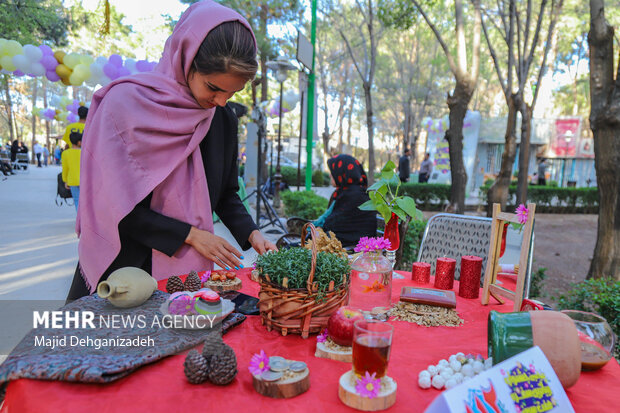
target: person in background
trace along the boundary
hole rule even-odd
[[[432,162],[430,160],[430,153],[427,152],[420,166],[419,173],[419,183],[427,183],[429,179],[432,172],[433,166]]]
[[[43,152],[43,148],[39,143],[38,141],[35,141],[35,143],[33,147],[33,150],[35,154],[37,161],[37,167],[42,167],[41,157],[42,157]]]
[[[537,170],[538,178],[538,185],[542,185],[542,186],[546,185],[546,170],[547,166],[545,158],[541,158],[541,159],[538,165],[538,172]]]
[[[10,157],[11,163],[17,162],[16,161],[17,154],[19,151],[19,144],[18,140],[14,140],[11,145],[10,153]]]
[[[49,159],[50,153],[50,152],[46,144],[44,147],[43,145],[43,155],[44,161],[43,163],[47,168]]]
[[[66,188],[70,190],[73,198],[75,207],[77,213],[80,191],[80,163],[82,140],[82,134],[74,131],[70,136],[70,141],[73,147],[62,152],[61,160],[62,158],[62,178]]]
[[[70,137],[71,133],[77,132],[78,133],[83,134],[87,116],[88,114],[88,108],[84,106],[79,106],[78,111],[79,121],[70,124],[66,126],[65,132],[63,136],[63,141],[67,144],[66,148],[71,148],[71,144]]]
[[[54,150],[54,156],[56,166],[61,164],[61,156],[62,150],[60,146],[60,144],[57,144]]]
[[[327,211],[313,223],[316,227],[322,227],[325,232],[333,231],[344,247],[356,245],[361,237],[375,237],[377,221],[375,211],[362,211],[358,207],[370,199],[367,193],[367,177],[359,161],[349,155],[341,154],[328,160],[327,162],[331,175],[331,184],[337,188],[330,198]]]
[[[406,148],[403,155],[400,157],[398,169],[399,169],[399,175],[401,182],[408,182],[410,174],[410,157],[411,153],[409,148]]]

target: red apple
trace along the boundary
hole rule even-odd
[[[340,308],[329,317],[327,328],[329,337],[337,344],[343,346],[352,346],[353,341],[354,323],[356,321],[364,318],[361,312],[351,307],[345,306]]]

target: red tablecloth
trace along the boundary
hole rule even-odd
[[[212,384],[192,385],[187,382],[183,373],[184,354],[173,356],[154,364],[146,366],[127,377],[109,384],[81,384],[20,379],[9,383],[2,413],[48,412],[189,412],[200,411],[221,412],[244,411],[250,412],[267,411],[321,412],[354,411],[340,403],[338,396],[338,378],[350,368],[350,364],[314,357],[316,341],[313,336],[305,340],[296,335],[283,337],[277,332],[267,332],[257,316],[252,316],[224,336],[224,341],[233,347],[238,359],[239,373],[232,384],[221,388]],[[404,322],[393,322],[395,329],[388,374],[398,382],[397,402],[389,411],[396,412],[422,412],[440,392],[434,389],[422,390],[416,385],[419,371],[457,352],[487,354],[487,316],[491,309],[506,312],[511,311],[511,304],[482,306],[479,299],[463,299],[457,296],[457,311],[466,322],[460,327],[441,327],[427,328]],[[248,367],[251,357],[262,349],[269,355],[280,355],[290,359],[305,361],[310,367],[311,386],[309,391],[295,398],[283,400],[264,397],[254,391]],[[592,412],[615,411],[620,400],[617,392],[620,387],[620,366],[613,360],[599,371],[582,373],[578,383],[566,391],[577,412]],[[258,292],[258,285],[248,279],[249,271],[245,270],[239,274],[243,281],[243,292],[256,296]],[[393,300],[397,300],[402,286],[414,285],[411,280],[394,280]],[[458,282],[453,290],[458,292]]]

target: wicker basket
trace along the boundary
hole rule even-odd
[[[259,300],[259,308],[263,323],[269,331],[275,329],[281,332],[284,336],[288,334],[299,334],[306,339],[310,333],[318,333],[326,327],[329,317],[348,301],[349,283],[348,274],[343,274],[343,283],[335,289],[332,281],[321,299],[317,301],[317,284],[313,282],[315,272],[317,255],[316,242],[312,242],[312,259],[310,272],[307,281],[306,288],[289,289],[271,281],[269,275],[259,274],[258,281],[260,285]],[[307,228],[310,228],[312,239],[316,238],[315,226],[307,222],[302,229],[302,247],[306,236]]]

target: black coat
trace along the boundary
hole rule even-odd
[[[224,107],[217,107],[209,131],[200,144],[200,148],[206,174],[212,210],[218,215],[244,250],[251,247],[248,241],[249,233],[258,228],[243,205],[238,195],[238,167],[237,163],[238,149],[237,129],[238,121],[232,109],[228,105]],[[119,233],[121,244],[121,250],[116,258],[104,273],[100,281],[104,280],[115,270],[123,267],[130,266],[141,268],[150,273],[152,268],[152,249],[157,250],[171,256],[182,246],[191,228],[190,224],[165,216],[150,209],[151,193],[145,198],[119,223]],[[88,294],[86,287],[79,274],[79,262],[68,299],[72,300]]]

